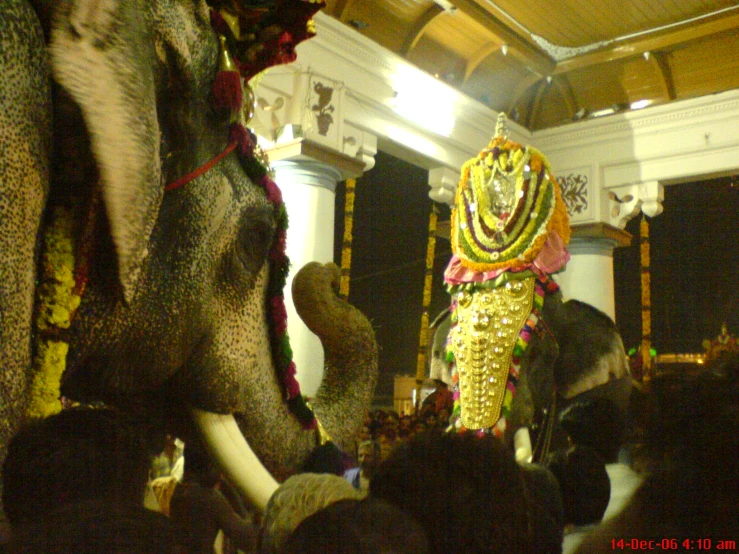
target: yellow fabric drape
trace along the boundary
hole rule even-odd
[[[346,189],[344,215],[344,231],[342,247],[340,287],[339,294],[342,299],[348,300],[350,284],[350,274],[352,250],[353,226],[353,214],[354,208],[356,179],[346,179]]]

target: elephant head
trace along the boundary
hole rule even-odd
[[[622,339],[614,322],[608,315],[585,303],[577,300],[562,301],[562,294],[556,291],[545,298],[539,322],[523,355],[520,372],[511,407],[505,440],[511,444],[515,432],[522,427],[534,429],[534,442],[541,436],[547,413],[551,410],[552,440],[556,441],[562,436],[557,424],[557,415],[568,405],[589,396],[607,395],[624,413],[628,407],[631,389],[631,378]],[[447,351],[445,346],[450,328],[450,312],[446,310],[437,316],[430,365],[432,377],[443,378],[455,371],[447,359]],[[452,385],[449,377],[447,382]]]
[[[84,271],[84,290],[74,318],[60,334],[69,347],[60,389],[64,397],[83,402],[102,402],[145,415],[156,426],[173,425],[178,433],[191,434],[194,421],[235,483],[242,485],[256,505],[263,507],[276,485],[265,471],[297,467],[316,445],[316,432],[305,428],[285,400],[296,395],[276,372],[276,359],[290,354],[275,348],[274,311],[280,293],[275,274],[285,267],[275,263],[284,215],[278,192],[242,135],[236,151],[229,151],[234,113],[214,106],[212,86],[219,67],[219,39],[213,27],[211,8],[204,0],[89,0],[41,1],[32,8],[19,0],[1,5],[0,65],[16,68],[22,78],[0,85],[14,94],[3,96],[0,117],[20,125],[14,135],[1,134],[0,198],[13,197],[13,204],[0,203],[0,250],[6,262],[1,278],[10,291],[2,300],[3,441],[21,418],[34,374],[27,370],[36,335],[32,330],[35,248],[44,249],[45,225],[59,205],[69,209],[75,234],[76,278]],[[341,446],[351,439],[374,392],[378,354],[371,325],[357,310],[337,298],[338,269],[311,263],[293,280],[297,312],[322,340],[326,363],[324,380],[311,406],[326,432]],[[166,186],[205,166],[188,184],[165,193]],[[223,438],[236,443],[236,458],[219,445]],[[24,173],[4,170],[17,156]],[[19,322],[5,335],[6,321]],[[261,482],[248,485],[249,473]],[[7,229],[16,233],[6,242]],[[302,0],[282,4],[311,4]]]

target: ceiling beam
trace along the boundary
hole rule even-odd
[[[650,55],[648,60],[653,66],[660,77],[665,98],[669,101],[672,101],[676,99],[675,87],[671,69],[667,61],[665,53],[655,52]]]
[[[568,78],[567,75],[560,75],[553,78],[552,83],[559,92],[566,106],[570,116],[574,116],[577,108],[575,95]]]
[[[733,13],[721,17],[703,22],[683,26],[675,30],[658,34],[645,36],[621,43],[590,53],[563,60],[557,63],[553,73],[559,74],[621,59],[642,54],[647,51],[652,52],[667,49],[680,44],[729,30],[739,28],[739,13]]]
[[[508,105],[508,113],[512,113],[512,112],[522,97],[528,89],[541,79],[541,77],[532,73],[519,81],[511,95]]]
[[[528,115],[527,122],[527,128],[532,129],[534,123],[538,118],[543,96],[547,90],[550,83],[548,83],[546,79],[542,79],[537,88],[537,90],[531,106],[531,109]]]
[[[348,12],[349,14],[350,9],[355,2],[355,0],[337,0],[334,6],[333,13],[334,17],[345,23],[347,22]]]
[[[414,23],[405,37],[400,53],[403,57],[407,57],[410,52],[416,45],[430,23],[439,15],[445,11],[442,7],[436,4],[432,4]]]
[[[501,45],[495,42],[489,42],[481,47],[470,59],[466,61],[465,73],[464,77],[463,84],[467,82],[470,77],[483,61],[493,54],[501,49]]]
[[[556,65],[555,61],[545,52],[536,45],[528,42],[495,17],[492,13],[481,6],[473,0],[451,0],[457,9],[483,26],[497,38],[499,42],[509,45],[509,55],[514,57],[521,62],[531,71],[541,76],[551,75]]]

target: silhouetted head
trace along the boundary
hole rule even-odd
[[[576,402],[565,409],[560,416],[560,424],[567,433],[571,440],[573,445],[586,446],[594,449],[606,463],[615,463],[618,458],[618,453],[626,435],[626,419],[622,410],[612,401],[606,397],[597,397],[584,401]]]
[[[557,451],[551,454],[546,461],[546,465],[556,478],[559,484],[564,510],[564,516],[565,524],[584,525],[597,523],[601,521],[609,502],[610,496],[610,480],[606,471],[604,462],[597,452],[591,448],[583,446],[575,446],[565,450]]]
[[[520,469],[511,452],[498,440],[491,436],[478,437],[471,433],[459,434],[428,431],[417,435],[395,449],[388,459],[380,465],[370,483],[370,496],[392,503],[415,517],[428,535],[430,552],[447,554],[451,552],[486,553],[530,552],[529,524],[524,485]]]
[[[282,552],[287,554],[426,554],[428,550],[427,541],[422,528],[409,514],[392,505],[382,501],[369,498],[364,500],[346,500],[337,502],[317,512],[304,520],[288,539]]]
[[[280,551],[287,538],[304,519],[331,504],[340,500],[351,499],[359,499],[362,495],[350,482],[342,477],[325,473],[320,474],[302,473],[290,477],[273,493],[264,511],[259,537],[259,553],[264,554],[274,554]]]
[[[8,519],[14,527],[35,519],[62,506],[91,500],[108,502],[124,507],[142,505],[151,459],[145,438],[133,421],[119,411],[109,409],[72,408],[40,420],[33,421],[14,436],[10,442],[3,470],[4,485],[3,500]]]

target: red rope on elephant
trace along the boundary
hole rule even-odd
[[[220,161],[232,152],[233,152],[239,141],[233,140],[221,153],[206,163],[190,173],[171,183],[165,187],[165,191],[170,191],[178,188],[186,184],[210,170]]]

